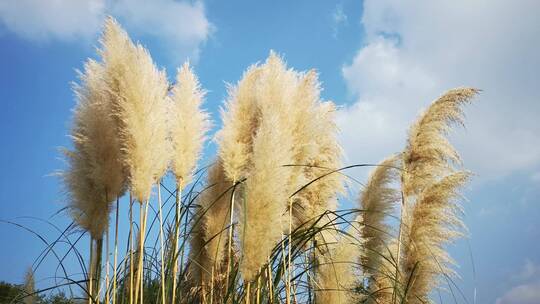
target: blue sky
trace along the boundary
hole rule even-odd
[[[540,69],[540,25],[535,16],[540,9],[538,1],[401,1],[276,1],[268,2],[212,0],[201,2],[122,0],[54,1],[21,0],[0,2],[0,131],[2,142],[0,153],[0,219],[25,223],[51,238],[56,235],[52,228],[35,220],[16,217],[29,216],[49,219],[62,228],[67,222],[63,216],[49,217],[62,206],[61,188],[58,179],[49,175],[63,166],[56,147],[69,145],[67,134],[74,100],[70,85],[86,58],[93,57],[102,20],[107,13],[116,16],[133,38],[148,47],[157,64],[167,69],[170,78],[183,61],[190,57],[203,86],[208,90],[206,105],[219,128],[218,109],[226,95],[225,83],[235,83],[249,65],[265,59],[271,49],[283,55],[290,66],[299,70],[318,69],[323,85],[323,97],[335,101],[340,107],[338,118],[347,164],[375,162],[403,148],[408,126],[421,109],[446,89],[462,85],[478,87],[484,91],[466,110],[468,128],[455,131],[451,137],[462,154],[465,166],[476,174],[466,191],[465,219],[470,231],[470,239],[458,242],[450,249],[460,266],[460,286],[469,302],[473,302],[475,291],[477,303],[536,303],[540,302],[540,146],[540,99],[538,73]],[[1,261],[0,280],[18,282],[44,245],[25,231],[0,222]],[[37,276],[46,277],[55,271],[48,265]],[[356,177],[365,178],[366,172],[357,170]]]

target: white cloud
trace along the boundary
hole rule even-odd
[[[518,274],[514,275],[512,279],[515,280],[524,282],[511,288],[496,300],[495,304],[531,304],[540,303],[540,266],[529,260],[525,260],[525,264]]]
[[[519,285],[513,288],[507,292],[501,297],[496,300],[495,304],[535,304],[540,303],[540,282],[534,282],[536,283],[531,283]]]
[[[339,29],[340,26],[346,24],[348,19],[347,15],[345,13],[341,4],[337,4],[332,14],[333,26],[333,32],[334,38],[336,38],[338,33]]]
[[[174,58],[181,58],[182,60],[189,56],[192,60],[197,60],[199,51],[199,45],[205,42],[212,31],[213,27],[206,17],[203,3],[199,1],[193,3],[170,0],[156,0],[152,1],[140,0],[117,0],[111,8],[111,13],[125,23],[127,29],[143,35],[147,35],[157,37],[167,50],[168,54]]]
[[[359,98],[356,103],[340,111],[338,118],[349,162],[374,162],[403,148],[407,129],[421,109],[447,89],[459,86],[473,86],[484,90],[472,105],[467,107],[467,131],[457,131],[453,138],[456,145],[461,152],[466,166],[484,178],[492,178],[509,174],[517,170],[532,169],[540,163],[540,125],[537,121],[540,114],[540,93],[537,89],[537,72],[540,68],[540,57],[536,54],[540,45],[540,30],[535,13],[540,9],[540,1],[521,1],[519,5],[505,1],[449,1],[444,3],[429,1],[379,1],[367,0],[364,4],[362,22],[366,32],[366,44],[358,52],[352,62],[343,67],[343,74],[350,92]]]
[[[200,45],[205,42],[211,33],[213,27],[206,17],[204,6],[201,1],[190,2],[186,1],[164,0],[145,1],[141,0],[87,0],[83,1],[63,0],[46,1],[41,0],[0,1],[0,23],[9,30],[28,40],[37,41],[44,41],[54,39],[68,41],[73,41],[81,38],[90,40],[94,38],[100,30],[104,17],[109,14],[119,19],[124,27],[134,36],[146,35],[157,40],[174,58],[183,60],[188,56],[193,60],[197,59]]]
[[[27,39],[32,40],[44,41],[52,38],[56,39],[69,40],[80,38],[87,38],[93,36],[99,28],[104,16],[105,0],[92,0],[84,1],[62,0],[49,1],[39,0],[18,0],[14,1],[0,1],[0,24],[2,24],[8,29]]]

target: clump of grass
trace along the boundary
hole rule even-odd
[[[67,285],[80,284],[88,302],[141,303],[429,303],[429,294],[439,287],[440,279],[452,275],[452,264],[444,245],[461,234],[459,190],[468,180],[469,173],[460,168],[459,155],[445,137],[453,123],[463,123],[463,105],[478,92],[474,89],[453,89],[433,103],[411,128],[407,145],[402,154],[390,156],[375,167],[359,196],[359,208],[339,211],[338,201],[343,197],[345,170],[366,165],[342,166],[342,149],[338,142],[334,103],[321,100],[319,79],[314,71],[298,72],[288,68],[282,58],[271,52],[266,62],[251,66],[237,84],[229,88],[229,96],[222,114],[223,125],[216,135],[218,151],[210,168],[196,169],[209,126],[209,115],[201,107],[205,92],[188,63],[178,70],[175,85],[169,85],[164,71],[156,68],[148,52],[140,44],[134,44],[114,19],[108,18],[101,38],[100,61],[89,60],[75,89],[77,99],[72,132],[73,148],[65,151],[69,167],[61,174],[68,193],[68,206],[75,223],[91,236],[90,265],[88,271],[81,262],[84,277],[79,282],[66,277]],[[109,242],[106,238],[106,279],[102,280],[103,235],[110,233],[109,217],[115,199],[119,203],[125,191],[129,190],[129,211],[120,213],[117,204],[112,281],[109,278]],[[129,216],[128,242],[118,245],[119,220]],[[66,232],[61,237],[72,246],[68,251],[82,260]],[[135,200],[139,202],[139,222],[133,220]],[[117,261],[117,252],[120,245],[126,245],[126,254]],[[163,177],[169,168],[176,180]],[[154,186],[158,189],[154,200],[151,194]]]

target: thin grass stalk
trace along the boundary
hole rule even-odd
[[[290,303],[290,298],[289,300],[290,295],[291,283],[291,275],[294,271],[292,267],[291,257],[292,253],[292,205],[293,201],[292,198],[289,198],[288,211],[289,211],[289,225],[288,246],[288,262],[287,283],[287,287],[289,296],[287,298],[287,304]]]
[[[249,304],[250,302],[251,286],[251,282],[249,281],[247,282],[246,295],[245,294],[246,301],[245,299],[246,304]]]
[[[272,277],[271,262],[269,258],[268,263],[267,270],[268,274],[268,278],[269,294],[269,303],[273,303],[273,284]]]
[[[159,180],[157,184],[158,192],[158,201],[160,230],[159,232],[160,244],[161,270],[161,288],[162,300],[162,304],[165,304],[165,284],[164,263],[164,252],[163,229],[162,204],[161,193],[161,188]]]
[[[110,230],[108,227],[106,235],[106,269],[105,288],[105,303],[108,304],[110,303],[110,298],[109,279],[110,273],[109,275],[110,267],[110,257],[109,253],[110,247],[109,249],[110,234]]]
[[[100,303],[100,294],[101,272],[102,262],[103,242],[103,238],[99,238],[101,239],[96,240],[96,252],[95,256],[96,260],[95,267],[94,272],[95,270],[96,284],[94,291],[95,293],[94,297],[97,303],[98,304]]]
[[[130,203],[129,215],[130,227],[130,244],[129,261],[130,265],[129,270],[130,274],[130,278],[129,282],[130,286],[130,294],[129,298],[130,300],[130,304],[133,304],[134,292],[134,272],[133,274],[134,266],[133,257],[134,249],[133,224],[133,201],[131,193],[130,193],[129,197]]]
[[[181,202],[182,184],[182,180],[179,180],[177,184],[175,203],[176,203],[175,218],[175,228],[174,226],[175,232],[174,244],[173,265],[173,270],[172,277],[173,275],[172,292],[172,298],[171,303],[175,304],[177,284],[178,262],[179,249],[178,247],[180,224],[180,210]]]
[[[394,283],[394,287],[392,293],[392,298],[393,304],[396,300],[397,295],[396,291],[399,283],[400,283],[400,275],[399,271],[401,263],[401,248],[403,233],[403,222],[405,218],[406,214],[406,201],[404,198],[403,191],[401,191],[402,202],[401,206],[400,215],[400,219],[398,235],[397,249],[395,278]]]
[[[116,205],[115,225],[115,229],[114,250],[114,255],[113,262],[114,260],[113,273],[113,280],[112,299],[112,304],[116,304],[117,288],[117,266],[118,244],[118,236],[119,214],[119,199],[117,196]]]
[[[287,270],[287,257],[285,247],[285,242],[282,241],[281,244],[281,250],[282,258],[281,258],[283,266],[283,269]],[[290,295],[290,291],[288,287],[288,281],[287,276],[284,281],[285,286],[286,298],[286,302],[287,304],[289,303]],[[270,256],[268,259],[270,260]]]
[[[140,227],[139,236],[139,242],[137,268],[138,268],[137,275],[135,283],[134,300],[135,303],[139,303],[140,290],[142,286],[143,259],[144,241],[143,243],[144,225],[144,208],[143,203],[139,203],[139,223]],[[142,304],[142,299],[141,302]]]
[[[93,283],[93,279],[94,273],[93,275],[94,261],[94,242],[93,238],[90,238],[90,252],[89,271],[89,278],[88,297],[88,304],[92,304],[92,295]]]
[[[214,294],[213,295],[214,289],[214,283],[215,269],[215,265],[212,266],[211,274],[210,291],[210,304],[214,303],[213,302]]]
[[[225,285],[227,289],[229,285],[229,279],[231,267],[232,253],[233,230],[234,212],[234,208],[236,184],[236,180],[233,180],[233,185],[230,204],[230,216],[228,236],[227,261],[226,281]]]
[[[144,247],[147,217],[149,201],[148,199],[140,204],[140,223],[141,227],[140,232],[140,239],[138,267],[136,287],[135,294],[135,302],[137,302],[137,298],[140,291],[140,303],[143,304],[144,302]]]
[[[256,304],[260,304],[260,293],[261,287],[260,282],[261,276],[258,276],[257,281],[256,299]]]

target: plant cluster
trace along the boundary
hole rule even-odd
[[[446,137],[452,125],[463,123],[462,107],[479,91],[471,88],[459,88],[448,91],[432,103],[410,128],[407,144],[403,151],[387,158],[378,165],[367,164],[344,166],[335,119],[336,107],[332,102],[322,100],[317,72],[299,72],[289,68],[273,51],[265,62],[249,67],[239,82],[229,87],[227,100],[221,112],[222,127],[216,134],[217,152],[209,167],[196,169],[210,126],[209,115],[201,108],[205,94],[188,63],[181,67],[173,84],[168,82],[165,72],[157,68],[145,47],[133,42],[114,19],[107,18],[99,50],[99,60],[88,60],[74,89],[77,100],[71,133],[73,147],[64,151],[69,166],[61,174],[68,196],[68,209],[76,225],[90,235],[90,259],[81,287],[88,303],[323,303],[429,303],[431,295],[453,277],[452,262],[444,246],[463,233],[459,191],[470,175],[461,168],[460,158]],[[350,168],[373,167],[369,179],[363,186],[355,209],[337,209]],[[125,254],[119,254],[119,235],[128,235]],[[129,217],[129,231],[119,226],[119,217]],[[167,171],[174,177],[174,187],[165,182]],[[130,198],[124,207],[119,200],[125,195]]]

